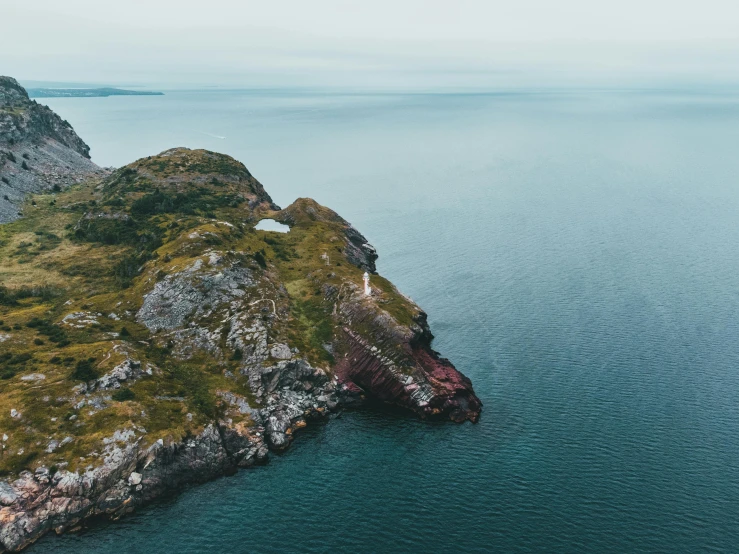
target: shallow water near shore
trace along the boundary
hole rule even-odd
[[[353,412],[301,432],[290,450],[262,467],[192,488],[113,524],[98,525],[81,535],[47,536],[29,549],[30,553],[267,552],[626,552],[734,551],[739,541],[739,271],[739,95],[709,91],[573,91],[496,94],[325,94],[312,91],[169,91],[165,96],[53,99],[47,101],[89,143],[96,163],[118,166],[177,145],[218,150],[241,159],[281,207],[308,195],[350,220],[379,251],[378,270],[427,310],[437,349],[472,380],[485,408],[478,425],[429,422],[379,411]]]

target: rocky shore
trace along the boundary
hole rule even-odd
[[[333,376],[294,355],[286,345],[272,346],[269,353],[258,348],[243,371],[264,407],[255,410],[243,396],[227,391],[217,391],[224,407],[220,418],[206,425],[198,434],[173,441],[158,440],[146,446],[146,429],[134,425],[122,428],[102,440],[101,465],[81,471],[56,470],[53,474],[45,465],[33,471],[22,471],[14,481],[0,481],[0,544],[8,551],[19,551],[50,530],[60,533],[77,529],[86,518],[103,515],[116,519],[160,496],[175,492],[185,484],[203,482],[267,461],[269,451],[286,449],[298,430],[312,421],[326,419],[331,413],[346,407],[359,407],[369,397],[410,409],[423,417],[477,421],[481,408],[470,381],[428,347],[429,331],[421,311],[417,329],[402,328],[382,317],[372,323],[377,341],[369,342],[351,329],[350,322],[377,318],[366,299],[360,298],[358,290],[351,290],[344,299],[337,299],[337,310],[346,321],[335,347],[344,351]],[[398,345],[415,364],[400,369],[393,351]],[[138,369],[141,364],[133,361],[120,370],[118,385],[132,379],[130,368]],[[93,391],[87,390],[80,398],[94,399]],[[112,381],[105,375],[101,380]]]

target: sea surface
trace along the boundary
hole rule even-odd
[[[306,91],[209,90],[169,91],[165,96],[45,99],[91,145],[94,162],[115,167],[174,146],[215,149],[241,159],[281,206],[307,195],[336,210],[363,232],[379,251],[378,270],[427,310],[437,349],[472,379],[485,408],[479,424],[430,423],[383,411],[352,412],[301,433],[288,453],[273,457],[269,465],[188,489],[114,524],[101,524],[80,535],[47,536],[29,550],[33,554],[151,553],[498,552],[738,552],[739,540],[739,94],[707,90],[575,90],[466,94],[370,94]]]

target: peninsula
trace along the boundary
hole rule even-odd
[[[129,90],[110,87],[105,87],[101,88],[32,88],[26,89],[30,98],[51,98],[74,97],[98,97],[121,96],[150,96],[155,95],[159,96],[165,94],[161,92]]]
[[[58,533],[79,529],[90,516],[118,518],[166,493],[264,462],[271,452],[287,448],[298,430],[343,408],[359,408],[369,400],[405,408],[421,417],[476,422],[482,408],[470,381],[434,350],[425,312],[376,272],[377,253],[361,233],[335,212],[306,197],[281,210],[242,163],[218,152],[175,148],[111,171],[100,169],[88,159],[89,148],[54,113],[30,100],[14,79],[0,78],[0,177],[7,199],[6,223],[0,226],[0,550],[19,551],[52,529]],[[290,228],[284,233],[254,229],[263,220],[273,220]],[[58,151],[61,162],[54,165],[48,152]]]

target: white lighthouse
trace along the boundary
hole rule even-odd
[[[363,276],[364,286],[364,294],[367,296],[371,296],[371,288],[369,283],[370,279],[368,272],[365,272]]]

